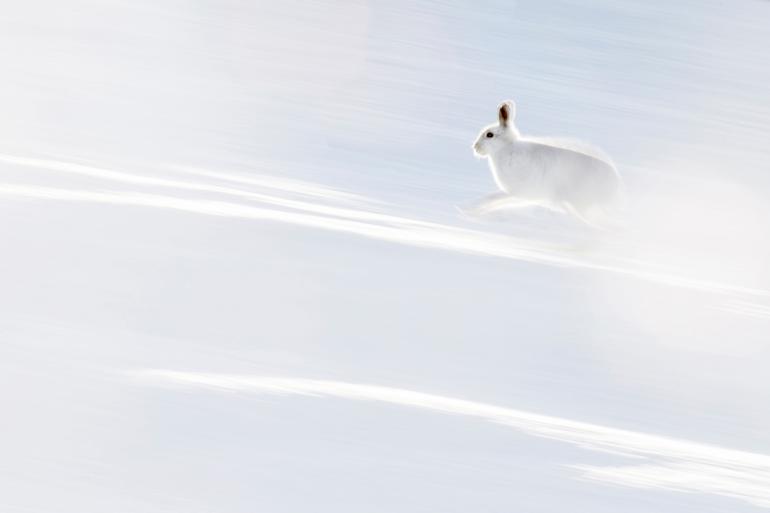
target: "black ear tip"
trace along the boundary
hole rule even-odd
[[[500,117],[504,120],[508,120],[509,116],[509,112],[510,106],[508,103],[505,102],[500,105],[499,110]]]
[[[515,115],[515,103],[511,100],[504,100],[499,107],[499,116],[501,124],[505,124],[512,120]]]

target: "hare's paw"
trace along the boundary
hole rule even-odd
[[[484,216],[493,210],[494,210],[494,206],[506,200],[509,196],[503,193],[494,193],[478,200],[468,205],[458,206],[455,207],[463,217],[476,220]]]
[[[476,221],[483,215],[476,206],[472,206],[468,207],[457,205],[456,204],[455,209],[458,213],[460,217],[468,220],[472,220]]]

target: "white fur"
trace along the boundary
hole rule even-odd
[[[485,214],[496,210],[534,205],[572,214],[590,225],[602,224],[609,212],[616,204],[620,196],[621,180],[612,162],[598,150],[574,141],[563,144],[554,139],[522,137],[514,125],[515,109],[513,102],[507,101],[500,105],[498,112],[498,124],[488,126],[481,131],[473,146],[474,152],[478,157],[488,159],[494,180],[501,191],[486,198],[471,211],[476,215]]]

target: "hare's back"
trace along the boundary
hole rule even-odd
[[[617,193],[619,185],[619,176],[612,163],[590,155],[564,148],[542,144],[536,144],[531,149],[534,160],[542,165],[545,181],[549,183],[551,190],[560,197],[578,196],[588,198],[593,198],[598,201],[608,200]]]
[[[612,163],[590,155],[564,148],[537,143],[530,147],[531,158],[547,170],[565,178],[576,179],[601,178],[610,179],[618,175]]]

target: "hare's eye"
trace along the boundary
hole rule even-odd
[[[494,134],[491,132],[487,132],[486,135],[487,138],[492,138]]]

